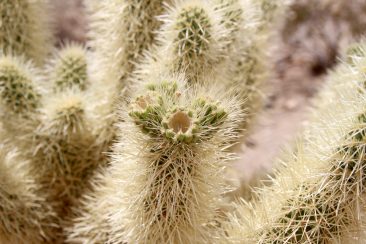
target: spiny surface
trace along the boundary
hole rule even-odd
[[[47,22],[46,17],[48,2],[45,0],[2,0],[0,3],[0,49],[2,54],[11,55],[22,55],[29,59],[33,59],[38,64],[42,64],[45,58],[50,51],[51,47],[51,36],[50,29]]]

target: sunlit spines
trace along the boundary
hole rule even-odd
[[[223,20],[223,14],[217,9],[217,5],[204,0],[200,1],[176,1],[174,5],[169,7],[167,11],[161,18],[164,24],[158,34],[158,39],[159,43],[155,50],[157,56],[155,62],[159,62],[160,65],[166,68],[168,72],[185,72],[189,81],[194,83],[199,82],[204,75],[208,76],[212,74],[214,65],[219,63],[221,59],[225,57],[225,47],[229,45],[230,39],[229,31],[226,27]]]
[[[104,144],[107,152],[115,135],[116,108],[126,91],[129,83],[129,78],[142,54],[150,48],[155,40],[156,32],[160,25],[160,21],[156,17],[162,13],[164,9],[162,0],[146,1],[137,1],[109,0],[107,1],[88,1],[86,5],[90,14],[90,32],[91,62],[88,63],[88,78],[91,82],[90,88],[87,92],[90,97],[95,97],[94,101],[88,107],[94,109],[93,118],[93,134],[98,135],[97,139],[99,144]]]
[[[66,138],[72,135],[79,135],[83,134],[84,130],[87,130],[87,127],[85,119],[85,106],[86,100],[82,93],[76,89],[75,91],[71,90],[66,92],[54,95],[49,98],[45,98],[45,105],[42,109],[43,115],[42,123],[44,128],[42,129],[48,131],[46,132],[58,138]]]
[[[32,59],[37,64],[43,64],[45,60],[44,60],[51,50],[52,44],[51,32],[47,15],[50,12],[48,0],[3,0],[0,4],[0,12],[1,10],[0,19],[1,24],[0,27],[0,53],[8,55],[23,55],[28,59]]]

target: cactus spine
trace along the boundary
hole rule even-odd
[[[266,187],[259,192],[259,198],[248,205],[239,205],[237,216],[232,219],[228,232],[233,241],[241,242],[270,243],[338,243],[347,235],[354,236],[356,231],[360,230],[365,182],[364,167],[365,141],[365,105],[363,77],[364,75],[363,66],[343,64],[330,76],[327,85],[318,100],[312,121],[305,131],[303,137],[295,151],[282,161],[282,165],[278,169],[273,186]]]
[[[122,79],[125,83],[127,77],[133,72],[136,63],[142,55],[144,51],[148,50],[152,45],[155,38],[155,31],[160,27],[160,22],[156,17],[163,13],[163,0],[144,1],[140,0],[136,1],[132,0],[110,0],[106,1],[91,1],[86,4],[91,14],[91,30],[89,34],[91,40],[90,45],[95,54],[97,59],[101,61],[95,63],[96,67],[104,68],[106,73],[101,76],[109,75],[105,78],[104,82],[108,82],[108,78],[113,81]],[[105,45],[106,42],[111,44]]]
[[[99,139],[102,135],[94,133],[100,124],[94,117],[95,107],[91,106],[93,97],[84,89],[88,88],[88,80],[86,72],[86,54],[84,49],[75,45],[68,45],[59,52],[49,64],[44,75],[35,68],[31,61],[27,61],[14,55],[4,55],[0,57],[1,114],[4,130],[4,141],[11,147],[18,147],[22,157],[29,159],[29,170],[39,189],[39,194],[42,194],[61,220],[61,224],[65,225],[71,216],[71,208],[77,204],[79,196],[90,186],[89,178],[94,174],[95,170],[106,163],[106,156],[102,153],[107,150],[105,140]],[[55,241],[63,239],[62,229],[57,229],[52,234]],[[38,2],[30,3],[31,8],[37,7]],[[46,83],[44,78],[49,78],[50,82]],[[40,41],[37,45],[44,47]],[[8,53],[17,53],[15,50]]]
[[[91,1],[87,3],[93,13],[91,37],[91,60],[83,48],[72,45],[59,52],[51,62],[44,77],[35,74],[34,70],[11,56],[26,54],[26,59],[34,59],[36,63],[42,62],[40,57],[35,57],[16,47],[3,47],[5,55],[1,57],[13,66],[0,62],[0,77],[2,109],[26,124],[7,122],[5,113],[1,115],[8,134],[13,133],[13,138],[7,135],[6,144],[19,147],[21,155],[30,159],[30,171],[39,187],[40,194],[46,194],[46,198],[60,218],[62,227],[68,226],[69,219],[74,217],[71,208],[80,205],[80,195],[85,193],[84,204],[76,213],[75,225],[68,229],[68,242],[133,243],[196,243],[220,241],[226,235],[220,228],[222,217],[220,200],[227,187],[222,177],[226,162],[234,156],[226,150],[238,139],[239,125],[245,120],[243,103],[234,89],[229,89],[232,69],[238,77],[241,70],[252,74],[254,69],[234,68],[242,62],[234,58],[234,52],[251,46],[242,37],[244,32],[252,42],[256,27],[252,2],[235,0],[199,1],[175,1],[162,18],[156,18],[165,11],[161,0],[152,1],[110,0],[106,1]],[[114,148],[111,166],[99,172],[108,162],[104,152],[108,152],[112,141],[116,135],[114,125],[117,119],[115,105],[128,88],[131,81],[137,90],[130,90],[131,102],[120,109],[118,142]],[[63,240],[65,233],[55,233],[55,237]],[[244,78],[234,78],[235,87]],[[31,40],[42,48],[42,40]],[[110,38],[111,45],[106,45],[105,37]],[[51,84],[42,83],[45,78],[51,80]],[[91,185],[95,185],[94,191],[89,191]],[[146,57],[141,65],[135,65]],[[91,180],[97,171],[99,176]],[[8,21],[6,29],[13,23]],[[159,29],[162,20],[163,26]]]

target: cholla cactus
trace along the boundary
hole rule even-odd
[[[26,161],[21,158],[18,153],[13,150],[9,151],[2,145],[0,148],[0,233],[0,243],[26,243],[35,244],[48,242],[52,241],[54,231],[58,228],[56,216],[46,201],[39,193],[39,187],[32,177]]]
[[[232,143],[238,141],[240,128],[245,118],[244,98],[239,97],[232,84],[238,85],[243,77],[239,75],[242,64],[250,61],[234,58],[236,51],[248,50],[255,41],[253,35],[257,32],[255,4],[248,0],[208,1],[165,1],[168,6],[166,14],[158,18],[165,10],[162,0],[150,1],[110,0],[106,1],[88,1],[87,5],[92,13],[90,53],[77,45],[68,45],[54,56],[42,74],[31,63],[17,56],[22,55],[38,64],[44,63],[43,55],[34,56],[30,46],[29,54],[23,49],[17,50],[17,46],[2,47],[5,54],[0,59],[0,103],[2,107],[0,117],[6,130],[4,140],[9,147],[17,147],[22,157],[29,159],[29,170],[37,185],[37,193],[43,196],[59,217],[62,229],[69,225],[69,221],[76,213],[75,225],[67,229],[69,242],[112,243],[160,243],[196,243],[220,241],[226,234],[219,228],[222,222],[221,197],[228,189],[223,178],[225,163],[233,158],[233,154],[227,152]],[[131,102],[122,104],[119,126],[118,142],[114,148],[111,166],[105,153],[110,151],[111,142],[116,136],[116,105],[131,83],[136,89],[130,89]],[[30,29],[43,38],[38,39],[26,38],[33,45],[44,48],[43,36],[32,28],[39,27],[32,19],[35,15],[29,9]],[[38,8],[38,1],[22,5],[16,1],[14,6]],[[59,228],[54,233],[55,239],[62,242],[65,234]],[[84,204],[80,207],[80,197],[84,193]],[[11,22],[2,21],[10,31]],[[11,36],[5,36],[6,41],[11,40]],[[245,69],[249,74],[253,69]]]
[[[174,6],[169,8],[166,14],[161,17],[164,24],[158,34],[158,43],[150,53],[145,63],[139,64],[135,82],[144,81],[145,77],[164,74],[178,72],[184,72],[190,83],[204,83],[217,81],[230,87],[237,87],[235,95],[240,94],[244,102],[243,109],[252,116],[260,107],[262,96],[260,92],[262,82],[266,76],[265,67],[266,53],[264,52],[269,35],[261,34],[257,23],[261,13],[255,4],[251,1],[244,0],[216,1],[201,1],[180,1]],[[249,122],[249,116],[242,128],[247,129]]]
[[[47,12],[48,4],[47,0],[3,0],[0,4],[0,23],[1,21],[0,30],[0,49],[2,54],[11,55],[23,55],[34,60],[37,64],[41,64],[45,61],[44,59],[50,51],[52,41],[49,25],[49,19],[47,19]]]
[[[338,243],[346,236],[355,236],[355,231],[360,230],[365,182],[364,165],[365,145],[365,122],[364,73],[365,55],[355,57],[356,64],[351,67],[347,64],[338,67],[336,71],[331,74],[327,85],[321,95],[316,108],[312,122],[305,131],[303,137],[295,151],[282,161],[282,165],[277,171],[273,186],[262,189],[259,193],[259,199],[253,201],[249,206],[239,206],[237,216],[233,218],[227,233],[234,241],[264,243]],[[366,54],[362,46],[362,53]]]
[[[120,131],[119,142],[115,147],[112,166],[102,177],[102,182],[95,192],[88,197],[84,210],[71,231],[70,242],[98,242],[121,243],[127,242],[148,243],[199,243],[217,240],[221,234],[214,222],[219,220],[219,205],[217,200],[225,191],[222,175],[224,163],[232,157],[223,149],[226,143],[239,135],[232,129],[243,117],[239,104],[235,98],[227,99],[225,95],[216,90],[196,89],[188,90],[183,87],[185,83],[181,78],[166,77],[167,82],[150,82],[135,98],[129,108],[129,115],[122,113],[123,123],[119,123]]]

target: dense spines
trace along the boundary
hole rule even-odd
[[[177,72],[180,73],[184,72],[187,78],[190,83],[202,82],[208,76],[213,76],[214,71],[213,67],[221,61],[225,56],[225,48],[228,44],[230,36],[228,36],[229,31],[223,24],[221,12],[215,9],[216,5],[204,0],[198,1],[176,1],[174,5],[168,7],[166,13],[159,18],[163,24],[157,35],[157,43],[151,51],[143,64],[138,66],[138,74],[141,75],[140,80],[144,80],[144,76],[148,75],[159,74],[155,71],[160,69],[160,74],[164,75]]]
[[[85,98],[81,92],[75,91],[70,91],[62,94],[56,95],[46,100],[44,108],[42,109],[44,114],[42,122],[46,128],[45,129],[51,134],[57,137],[66,137],[75,134],[80,135],[86,127],[85,116]]]
[[[23,55],[28,59],[32,59],[37,64],[43,64],[45,58],[51,50],[51,34],[47,17],[48,5],[48,0],[37,0],[33,1],[29,0],[3,0],[0,4],[0,12],[1,10],[0,19],[1,24],[0,27],[0,49],[2,54],[11,55]]]
[[[220,26],[220,17],[219,13],[215,12],[214,8],[204,1],[186,1],[170,9],[169,13],[163,20],[165,24],[161,30],[160,35],[162,57],[168,57],[172,60],[168,60],[167,63],[173,66],[171,72],[180,72],[185,71],[188,78],[193,82],[197,82],[201,76],[211,70],[213,65],[224,55],[222,52],[225,45],[223,41],[226,34],[224,26]]]
[[[275,243],[338,243],[345,236],[355,237],[360,230],[365,182],[365,162],[364,157],[366,148],[365,143],[365,103],[363,83],[364,74],[357,65],[352,67],[347,64],[343,64],[332,73],[325,88],[317,102],[313,118],[303,134],[302,140],[291,154],[282,161],[282,165],[277,170],[273,185],[258,191],[259,197],[248,206],[241,205],[238,209],[237,217],[232,220],[228,233],[236,242]]]
[[[10,151],[2,145],[0,149],[0,236],[0,243],[28,243],[33,244],[44,243],[48,243],[52,241],[54,237],[54,231],[58,228],[56,215],[46,201],[39,192],[39,186],[34,180],[28,167],[28,162],[22,159],[19,154],[14,151]]]
[[[226,17],[226,25],[231,27],[231,35],[235,36],[234,42],[228,50],[228,60],[226,63],[226,72],[222,74],[221,80],[227,81],[227,86],[233,86],[237,87],[236,92],[245,102],[242,107],[248,115],[243,127],[247,131],[253,123],[255,115],[261,107],[263,98],[262,94],[264,81],[268,76],[267,66],[268,60],[267,54],[269,41],[271,36],[271,30],[261,31],[263,25],[268,23],[262,20],[264,14],[261,10],[259,6],[251,1],[241,0],[243,1],[230,0],[232,1],[220,1],[223,5],[222,10]]]
[[[88,87],[87,66],[87,62],[86,51],[83,47],[76,44],[69,44],[66,46],[56,54],[54,60],[51,62],[49,70],[50,81],[54,87],[53,87],[55,91],[60,92],[64,91],[64,90],[73,88],[73,87],[81,89],[79,90],[84,90]]]
[[[146,1],[142,0],[137,1],[111,0],[106,1],[88,1],[86,5],[91,16],[90,30],[89,35],[91,40],[89,44],[91,48],[90,60],[93,60],[88,63],[88,76],[91,84],[87,94],[95,99],[88,106],[93,109],[93,134],[98,135],[97,140],[99,144],[104,144],[107,150],[115,136],[116,111],[118,102],[123,99],[123,95],[127,90],[130,76],[139,60],[140,56],[152,46],[155,40],[156,32],[160,25],[160,21],[156,18],[164,11],[163,0]]]
[[[95,237],[96,232],[91,219],[102,218],[110,230],[107,242],[114,243],[132,242],[141,243],[202,243],[219,237],[219,231],[213,223],[219,219],[218,211],[220,207],[217,200],[226,190],[222,177],[225,162],[232,156],[224,151],[224,145],[230,139],[237,136],[237,132],[233,128],[239,120],[243,120],[243,114],[239,111],[240,104],[233,98],[226,100],[218,90],[208,90],[201,88],[189,90],[183,87],[185,83],[181,78],[168,78],[169,82],[155,83],[148,83],[147,88],[142,90],[131,105],[129,115],[122,114],[124,123],[120,123],[120,140],[114,149],[112,166],[102,178],[104,182],[87,200],[84,211],[71,232],[71,242],[80,238],[87,241]],[[95,209],[103,205],[104,209]],[[101,229],[101,233],[108,232]],[[104,222],[99,219],[98,223]]]

